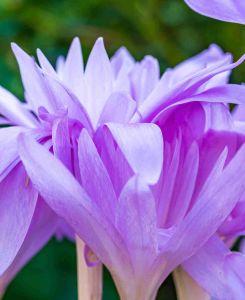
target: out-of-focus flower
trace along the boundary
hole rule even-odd
[[[0,252],[2,256],[0,261],[3,286],[8,283],[5,279],[9,280],[24,262],[32,256],[41,246],[34,248],[29,252],[28,247],[32,240],[31,224],[35,218],[35,214],[42,215],[38,203],[43,201],[34,188],[22,165],[18,154],[17,137],[20,133],[24,133],[33,138],[51,152],[68,168],[78,181],[83,183],[78,164],[78,141],[81,131],[85,128],[92,139],[96,139],[98,130],[104,123],[115,122],[124,124],[136,122],[155,122],[161,126],[165,121],[179,106],[184,109],[195,111],[196,105],[206,113],[201,113],[202,121],[197,122],[194,136],[201,134],[198,138],[210,128],[214,129],[221,124],[217,120],[222,120],[221,125],[225,124],[228,111],[226,102],[243,103],[244,86],[227,84],[229,72],[243,61],[244,57],[235,63],[231,63],[232,57],[228,54],[224,54],[217,46],[213,45],[207,50],[195,57],[167,71],[160,78],[158,62],[150,56],[145,57],[141,62],[135,62],[126,49],[121,48],[110,61],[105,51],[102,38],[97,40],[89,57],[85,70],[79,41],[77,37],[73,42],[66,59],[58,58],[57,73],[39,49],[38,51],[39,67],[30,56],[14,44],[13,49],[19,64],[27,103],[21,103],[11,94],[2,88],[0,90],[0,102],[1,124],[16,125],[9,128],[1,128],[0,133],[0,150],[1,156],[0,173],[0,189],[8,189],[8,193],[1,193],[1,222],[3,219],[5,230],[0,234],[1,246],[5,250]],[[62,235],[67,231],[67,227],[54,215],[49,220],[53,225],[49,227],[43,238],[43,245],[53,233]],[[123,175],[122,179],[115,171],[113,188],[121,192]],[[142,161],[150,158],[148,153],[146,157],[139,161],[133,170],[137,174],[142,172],[145,165]],[[169,131],[165,131],[165,135],[172,134],[179,126],[177,117],[175,125],[169,125]],[[143,177],[147,184],[154,184],[150,180],[152,173],[143,172]],[[14,195],[10,210],[8,204],[12,189],[20,191]],[[25,253],[26,260],[21,259],[21,263],[15,262],[19,257],[19,253]],[[22,220],[22,225],[12,230],[15,221]],[[185,140],[191,140],[192,136],[185,133]],[[191,115],[194,119],[198,121],[199,113]],[[130,129],[125,136],[137,133]],[[136,158],[128,156],[129,164]],[[181,138],[176,139],[176,148]],[[220,111],[215,113],[214,107]],[[189,131],[187,126],[184,131]],[[201,102],[197,104],[192,102]],[[49,209],[45,207],[44,211]]]
[[[222,20],[224,21],[245,24],[245,2],[242,0],[208,0],[210,1],[202,0],[185,0],[186,3],[195,11],[206,16],[216,19]]]

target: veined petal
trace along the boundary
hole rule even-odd
[[[131,92],[131,88],[130,77],[129,75],[135,64],[135,60],[134,59],[125,47],[121,47],[112,57],[110,61],[111,61],[111,67],[113,71],[114,75],[114,77],[113,90],[119,92],[124,92],[130,94]]]
[[[104,47],[103,38],[98,38],[89,56],[85,71],[85,83],[87,87],[87,102],[86,106],[93,125],[95,127],[98,121],[105,104],[112,91],[112,85],[113,75],[111,65],[108,56]]]
[[[7,118],[11,123],[11,124],[30,127],[30,128],[34,128],[38,126],[38,122],[37,121],[34,117],[15,96],[8,91],[2,87],[0,85],[0,114]]]
[[[236,121],[245,121],[245,104],[241,104],[243,105],[238,105],[234,110],[233,112],[233,116]]]
[[[191,203],[191,200],[194,192],[199,165],[199,151],[197,143],[193,142],[186,154],[185,159],[184,157],[183,162],[179,167],[179,169],[175,184],[174,194],[172,195],[172,199],[169,211],[167,221],[166,219],[167,226],[177,224],[180,222],[187,212]],[[168,177],[164,180],[168,181]],[[170,176],[172,174],[167,174]],[[161,200],[164,201],[164,199]]]
[[[170,80],[171,78],[171,84],[175,84],[187,77],[194,74],[207,67],[217,63],[217,61],[223,60],[225,58],[229,58],[225,62],[229,65],[232,61],[232,56],[228,53],[224,53],[219,46],[215,44],[210,44],[209,48],[194,56],[182,62],[172,69],[169,70],[171,75]],[[230,70],[211,79],[213,80],[209,82],[209,87],[213,86],[222,85],[228,82],[229,74],[230,76]]]
[[[216,236],[214,236],[193,256],[182,264],[183,268],[214,298],[220,300],[234,300],[232,299],[242,300],[244,296],[245,290],[244,283],[243,286],[240,276],[245,279],[244,271],[245,257],[236,253],[232,253],[226,245]]]
[[[127,261],[124,257],[126,251],[119,234],[111,223],[104,216],[100,209],[95,202],[90,199],[86,192],[79,184],[69,171],[66,169],[64,165],[42,146],[37,143],[32,139],[22,134],[19,139],[19,149],[20,155],[29,176],[35,188],[39,191],[43,198],[55,212],[65,220],[88,246],[94,251],[101,261],[109,267],[128,268]]]
[[[214,103],[204,102],[203,101],[202,106],[205,111],[206,122],[205,127],[205,131],[211,130],[222,131],[229,131],[233,130],[233,121],[231,113],[228,106],[225,104],[221,102],[222,103]]]
[[[2,275],[6,269],[10,266],[19,250],[24,240],[29,228],[35,208],[37,199],[37,193],[30,182],[22,164],[18,164],[4,180],[0,184],[0,221],[1,225],[0,236],[0,275]]]
[[[44,71],[49,73],[53,75],[53,76],[57,76],[55,71],[52,65],[51,64],[40,49],[37,49],[37,55],[39,63],[41,67]]]
[[[122,76],[122,73],[129,75],[128,74],[130,70],[131,70],[135,63],[135,61],[131,54],[129,52],[125,47],[120,47],[112,57],[110,61],[111,61],[111,65],[114,72],[115,77],[119,77]]]
[[[85,100],[86,94],[84,80],[84,67],[82,51],[81,46],[79,39],[77,37],[73,39],[63,67],[63,78],[62,78],[65,84],[71,89],[81,102],[85,105]]]
[[[0,183],[16,165],[19,161],[19,156],[18,152],[17,139],[18,135],[22,132],[26,132],[26,129],[22,127],[16,127],[1,128],[0,133],[0,154],[1,158],[0,167]]]
[[[67,87],[57,78],[50,76],[50,74],[46,73],[44,73],[44,75],[47,87],[48,87],[50,92],[59,104],[59,109],[67,109],[69,118],[74,119],[78,121],[91,132],[92,130],[92,126],[89,118],[87,112],[84,107],[79,101],[75,94]]]
[[[201,101],[224,102],[224,101],[228,102],[232,101],[240,103],[241,101],[241,93],[244,88],[240,86],[232,85],[225,86],[212,88],[209,95],[214,97],[204,97],[200,100],[198,100],[198,96],[195,97],[195,95],[200,94],[200,87],[207,83],[214,77],[218,75],[233,69],[243,62],[245,58],[245,54],[236,62],[231,64],[227,64],[227,60],[230,59],[229,57],[219,61],[217,64],[213,64],[209,67],[205,68],[198,72],[193,75],[186,78],[176,84],[171,88],[165,91],[165,81],[163,76],[156,87],[149,96],[143,103],[139,108],[139,112],[141,117],[145,120],[151,120],[155,116],[165,109],[179,104],[194,101]],[[232,94],[232,90],[235,94],[235,100],[234,97],[228,99],[227,96]],[[209,93],[209,89],[204,91],[202,95],[206,95]],[[137,116],[135,115],[132,121],[137,121]],[[218,92],[222,92],[220,96]],[[216,101],[215,97],[219,97]],[[233,90],[237,88],[237,91]]]
[[[100,117],[98,124],[103,124],[107,122],[127,123],[130,120],[134,113],[136,109],[136,102],[124,93],[113,93],[109,98],[106,103]]]
[[[25,237],[24,241],[19,250],[15,258],[7,270],[0,277],[0,295],[1,293],[1,289],[4,290],[9,283],[23,266],[43,247],[54,234],[56,230],[57,224],[57,217],[54,213],[40,197],[37,202],[33,216],[27,233]],[[16,229],[19,227],[17,225]]]
[[[151,260],[151,255],[157,251],[157,223],[155,200],[151,191],[147,184],[140,177],[136,175],[129,180],[122,191],[119,198],[116,214],[116,226],[126,241],[130,251],[134,266],[144,272],[144,264],[147,264],[147,259]]]
[[[224,21],[245,24],[245,2],[242,0],[212,0],[207,3],[205,0],[185,0],[186,3],[195,11],[203,15],[216,19]]]
[[[59,158],[62,163],[70,170],[72,170],[71,151],[71,147],[69,130],[68,125],[68,119],[69,118],[66,117],[59,119],[55,119],[52,130],[52,135],[53,147],[54,155]]]
[[[130,74],[131,84],[132,96],[137,102],[139,104],[143,102],[151,92],[154,88],[158,82],[160,78],[160,71],[159,64],[157,60],[151,56],[147,55],[141,62],[137,63]]]
[[[244,192],[245,184],[245,169],[241,167],[242,161],[244,161],[245,153],[245,145],[243,145],[228,165],[223,171],[223,168],[226,156],[224,156],[225,152],[222,153],[198,196],[195,204],[177,228],[173,236],[170,240],[168,245],[169,249],[177,247],[175,251],[176,259],[181,260],[181,256],[186,259],[195,253],[216,231],[230,213]]]
[[[94,144],[87,131],[83,129],[80,135],[78,143],[78,151],[81,183],[83,187],[86,191],[92,200],[95,201],[98,206],[104,213],[108,218],[114,221],[115,209],[117,202],[117,200],[112,183],[105,167],[100,157]]]
[[[152,184],[156,183],[160,176],[163,160],[163,138],[159,127],[153,124],[138,124],[126,125],[113,123],[109,123],[105,126],[107,126],[112,135],[134,172],[142,176],[147,183]]]
[[[27,98],[31,105],[33,110],[37,113],[39,106],[43,106],[51,112],[55,111],[57,106],[45,83],[42,75],[35,62],[33,58],[31,57],[15,44],[12,44],[12,49],[16,57],[20,70],[23,84]]]
[[[188,102],[194,101],[213,102],[228,103],[241,104],[245,105],[244,95],[245,91],[245,85],[227,84],[227,85],[219,86],[211,88],[201,93],[195,95],[188,98]]]

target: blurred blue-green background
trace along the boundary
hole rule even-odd
[[[216,21],[199,15],[191,11],[182,0],[83,0],[79,1],[63,0],[0,0],[0,84],[6,87],[23,99],[23,91],[16,63],[10,49],[10,42],[14,41],[30,53],[34,55],[36,48],[41,48],[53,63],[58,55],[65,54],[74,35],[80,37],[86,58],[97,36],[104,36],[107,49],[111,56],[118,47],[125,45],[134,56],[139,59],[148,53],[155,56],[160,60],[162,71],[167,66],[172,66],[208,47],[212,43],[217,43],[226,51],[231,52],[236,59],[245,52],[245,31],[243,26]],[[7,290],[4,300],[50,300],[71,300],[76,299],[76,267],[75,248],[73,244],[67,241],[59,242],[52,240],[19,274]],[[169,278],[159,291],[158,299],[174,300],[176,298],[171,277]],[[112,282],[108,273],[105,270],[104,279],[104,300],[110,300],[118,299]],[[245,68],[241,67],[233,72],[232,81],[239,83],[245,79]]]

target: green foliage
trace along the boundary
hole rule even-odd
[[[241,25],[224,23],[200,16],[193,12],[185,5],[183,0],[85,0],[81,1],[61,0],[0,0],[0,38],[1,42],[0,55],[0,84],[8,88],[23,100],[23,92],[17,66],[10,49],[10,42],[14,41],[34,56],[36,48],[40,47],[54,64],[58,54],[65,54],[71,41],[74,36],[80,36],[86,58],[97,36],[103,36],[110,55],[121,45],[127,46],[134,56],[139,59],[146,54],[152,54],[160,60],[162,71],[168,66],[172,66],[204,49],[214,42],[220,45],[224,50],[232,53],[236,59],[244,52],[245,38],[245,31]],[[47,300],[51,299],[68,300],[76,299],[76,269],[74,245],[68,242],[60,243],[53,241],[23,269],[11,285],[6,294],[5,300],[23,299],[28,300]],[[105,270],[104,283],[104,300],[117,300],[116,292],[108,273]],[[170,277],[160,291],[158,299],[175,299],[172,282]],[[245,77],[245,67],[241,67],[235,71],[231,81],[241,83]]]

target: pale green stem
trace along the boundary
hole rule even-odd
[[[173,276],[175,284],[177,295],[178,300],[211,300],[210,296],[184,271],[181,267],[179,267],[173,272]]]
[[[84,259],[84,244],[82,240],[78,237],[76,237],[77,257],[77,274],[78,280],[77,278],[78,286],[78,300],[101,300],[102,298],[102,264],[97,265],[99,266],[92,267],[88,267]]]
[[[131,281],[130,280],[126,282],[125,282],[121,280],[114,274],[112,274],[113,279],[115,283],[118,293],[120,297],[120,300],[154,300],[156,299],[157,289],[152,287],[150,283],[149,284],[143,284],[139,286],[133,286]]]

